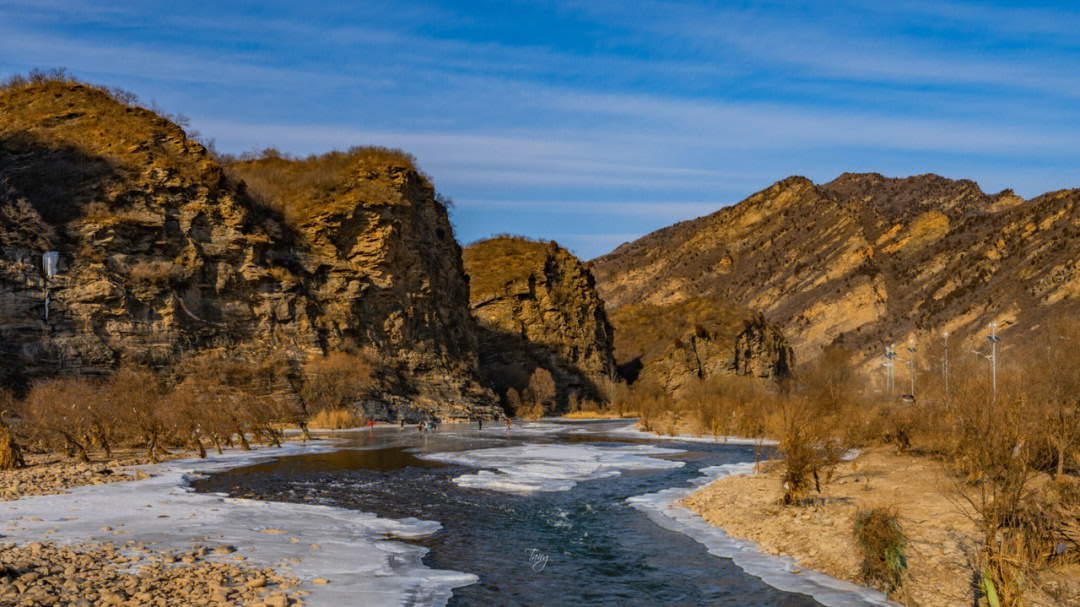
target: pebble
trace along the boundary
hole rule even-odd
[[[0,605],[26,605],[88,607],[118,605],[181,605],[231,607],[260,604],[270,607],[303,606],[300,592],[286,593],[300,585],[300,580],[279,574],[270,569],[230,563],[198,561],[182,568],[164,564],[172,558],[170,554],[150,552],[140,565],[132,569],[130,563],[135,560],[120,551],[146,548],[130,542],[121,548],[109,543],[94,543],[75,546],[62,546],[49,542],[34,542],[23,545],[0,544]]]

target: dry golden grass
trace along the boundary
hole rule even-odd
[[[548,243],[517,236],[502,235],[472,243],[463,249],[462,255],[466,273],[469,277],[471,299],[475,301],[496,292],[505,285],[528,275],[541,267],[548,254]]]
[[[336,430],[360,427],[366,423],[365,419],[349,409],[341,408],[327,409],[320,411],[312,417],[308,425],[314,429],[323,429]]]
[[[24,465],[24,460],[19,446],[16,442],[8,426],[0,418],[0,470],[9,470],[19,468]]]
[[[187,121],[181,116],[166,116],[157,111],[139,106],[132,94],[75,81],[62,75],[15,79],[0,87],[0,163],[11,183],[49,223],[60,224],[80,216],[93,201],[97,203],[93,212],[98,218],[122,213],[130,200],[123,194],[135,185],[144,191],[167,174],[178,184],[198,184],[211,188],[220,187],[223,176],[221,168],[202,145],[189,138],[182,125]]]
[[[360,205],[400,204],[404,202],[398,182],[403,172],[414,175],[424,187],[430,188],[429,180],[417,169],[414,157],[402,151],[380,147],[366,146],[295,159],[270,148],[257,155],[226,159],[226,171],[231,178],[244,183],[247,191],[256,202],[282,216],[289,225],[303,225],[319,214],[349,211]]]
[[[563,414],[561,418],[575,420],[590,420],[595,419],[599,420],[612,419],[624,419],[634,417],[633,415],[620,414],[615,411],[609,410],[587,411],[584,410],[580,411],[574,411]]]

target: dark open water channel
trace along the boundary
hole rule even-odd
[[[348,435],[342,450],[331,453],[294,456],[216,474],[195,484],[196,489],[258,499],[323,504],[370,512],[389,518],[414,517],[442,522],[443,530],[415,542],[430,549],[423,562],[430,567],[478,574],[480,581],[454,591],[450,606],[551,606],[574,605],[627,606],[679,605],[808,607],[819,604],[804,595],[779,592],[735,566],[731,561],[710,555],[701,544],[679,533],[666,530],[626,503],[626,498],[688,484],[702,467],[755,459],[753,448],[698,442],[663,441],[663,446],[686,450],[673,458],[687,462],[681,469],[623,471],[620,476],[584,481],[568,491],[522,495],[457,486],[451,479],[476,470],[417,458],[414,453],[454,451],[535,443],[571,443],[584,441],[613,446],[642,442],[603,434],[605,424],[574,424],[575,434],[530,435],[516,430],[507,438],[505,432],[452,426],[438,432],[420,434],[414,429],[382,429]],[[597,432],[582,435],[583,427]]]

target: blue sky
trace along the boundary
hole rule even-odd
[[[130,90],[172,112],[183,114],[222,151],[237,152],[270,146],[301,155],[366,143],[399,147],[413,153],[439,189],[456,201],[453,220],[462,243],[503,231],[557,240],[588,259],[649,231],[719,209],[794,173],[823,183],[846,171],[875,171],[894,176],[931,172],[976,180],[989,193],[1009,187],[1024,196],[1080,185],[1080,11],[1074,2],[740,2],[716,3],[617,2],[358,2],[336,6],[315,2],[96,2],[40,0],[0,0],[0,74],[62,66],[80,78]]]

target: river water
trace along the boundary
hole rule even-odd
[[[629,498],[676,487],[686,487],[708,467],[755,460],[753,447],[700,441],[648,441],[611,431],[626,422],[548,423],[518,426],[511,430],[460,425],[421,434],[414,428],[384,428],[335,435],[342,448],[328,453],[294,455],[213,474],[194,483],[195,490],[263,500],[327,505],[374,513],[387,518],[413,517],[441,522],[442,530],[412,542],[428,549],[422,563],[432,568],[477,574],[478,583],[454,589],[449,606],[597,605],[602,606],[705,605],[818,606],[809,596],[776,590],[686,535],[663,528],[627,502]]]

